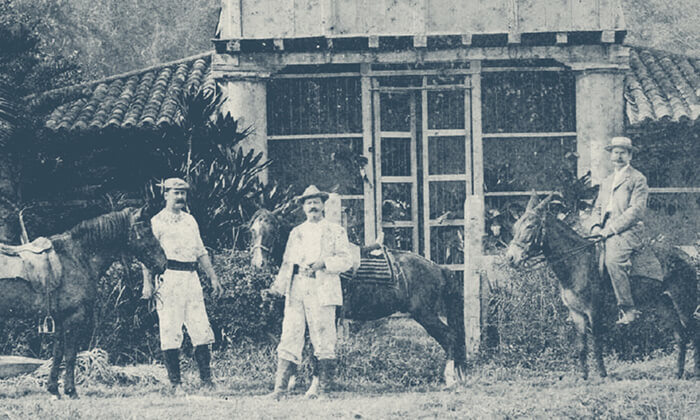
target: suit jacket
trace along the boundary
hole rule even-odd
[[[323,219],[320,223],[322,228],[321,241],[321,259],[325,264],[325,269],[315,273],[318,283],[317,295],[322,306],[343,304],[341,283],[339,274],[352,268],[353,262],[350,246],[345,229],[341,226]],[[294,265],[299,261],[298,254],[300,250],[302,240],[300,227],[295,227],[290,233],[279,272],[270,288],[273,292],[287,296],[290,292]]]
[[[640,172],[629,165],[621,175],[617,182],[613,184],[614,178],[614,172],[603,180],[593,211],[593,224],[591,228],[595,226],[610,226],[614,233],[621,234],[631,229],[638,231],[642,228],[642,220],[646,209],[648,196],[648,187],[646,177]],[[611,210],[607,213],[608,205],[611,200]]]

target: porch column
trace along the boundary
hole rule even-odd
[[[267,160],[267,119],[266,82],[269,75],[258,72],[238,72],[234,75],[226,75],[221,84],[225,99],[221,109],[223,113],[229,112],[239,122],[239,130],[250,129],[250,135],[240,143],[245,151],[252,149],[263,154],[263,159]],[[260,175],[263,182],[267,182],[267,170]]]
[[[579,155],[578,172],[579,177],[591,169],[593,184],[599,184],[612,168],[604,148],[611,137],[622,134],[624,130],[624,75],[625,69],[618,66],[590,65],[579,68],[574,68],[576,76],[576,116],[577,138],[577,151]]]

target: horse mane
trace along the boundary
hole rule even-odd
[[[89,244],[102,244],[127,238],[130,215],[130,208],[126,208],[122,210],[110,212],[81,222],[66,232],[73,238],[86,241]]]

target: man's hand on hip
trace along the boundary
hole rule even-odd
[[[326,268],[325,263],[321,260],[319,260],[310,265],[310,268],[314,271],[320,271],[325,269]]]

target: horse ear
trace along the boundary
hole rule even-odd
[[[530,196],[526,209],[526,211],[532,211],[537,201],[537,195],[535,191],[536,190],[532,190]]]
[[[554,193],[550,193],[546,198],[539,203],[535,209],[535,211],[539,211],[543,209],[545,206],[551,202],[554,196]]]

